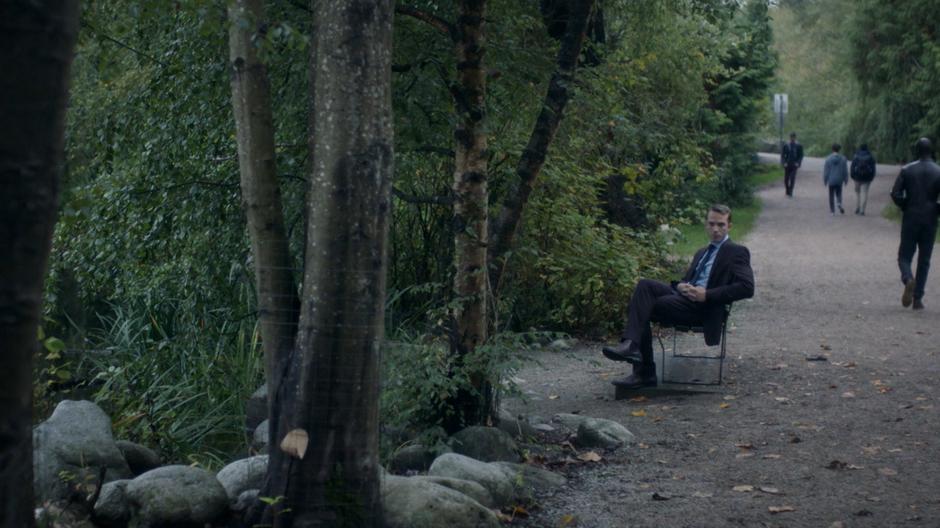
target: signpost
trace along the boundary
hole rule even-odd
[[[779,128],[779,137],[781,149],[784,143],[783,136],[784,116],[788,111],[788,95],[784,93],[774,94],[773,103],[774,112],[778,118]]]

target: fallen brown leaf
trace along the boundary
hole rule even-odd
[[[563,515],[559,522],[559,528],[571,527],[576,526],[576,519],[572,514]]]
[[[719,406],[720,409],[726,409],[730,407],[731,405],[728,403],[721,403]]]
[[[593,451],[588,451],[577,456],[578,459],[587,462],[598,462],[602,460],[602,457],[597,453]]]
[[[735,446],[736,447],[743,449],[753,449],[753,445],[750,443],[736,443]]]
[[[894,476],[898,474],[898,473],[895,469],[884,467],[886,468],[881,468],[877,471],[881,474],[885,476]]]
[[[781,492],[778,488],[774,487],[759,486],[757,489],[762,492],[770,494],[780,494]]]
[[[780,459],[782,455],[778,454],[766,454],[761,458],[766,459]]]
[[[732,488],[733,491],[738,492],[750,492],[754,491],[754,486],[750,485],[737,485]]]
[[[641,409],[642,410],[631,411],[631,415],[635,417],[643,417],[647,416],[647,415],[646,411]]]
[[[791,506],[768,506],[768,511],[773,514],[781,513],[786,512],[791,512],[795,511],[795,508]]]
[[[640,395],[642,396],[637,396],[629,399],[628,401],[631,402],[644,402],[648,400],[649,399],[645,396]]]
[[[559,395],[555,394],[552,394],[547,397],[551,400],[554,400],[559,399]]]

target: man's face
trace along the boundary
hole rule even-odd
[[[729,220],[729,215],[720,213],[713,211],[709,211],[706,219],[705,228],[711,242],[718,242],[722,241],[729,231],[731,227],[731,223]]]

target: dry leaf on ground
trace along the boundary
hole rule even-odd
[[[587,462],[598,462],[602,460],[602,456],[593,451],[588,451],[577,456],[578,459]]]
[[[750,492],[754,491],[754,486],[750,485],[737,485],[732,488],[733,491],[738,492]]]
[[[779,494],[782,492],[778,489],[780,488],[764,486],[761,486],[757,488],[757,489],[762,492],[770,494]]]
[[[641,409],[642,410],[631,411],[631,415],[635,417],[643,417],[647,416],[647,415],[646,411]]]
[[[768,506],[768,511],[773,514],[781,513],[786,512],[791,512],[795,511],[795,508],[791,506]]]

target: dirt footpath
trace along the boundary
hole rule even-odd
[[[539,352],[534,357],[541,363],[517,373],[529,401],[511,400],[507,407],[520,413],[548,418],[557,413],[572,412],[616,420],[636,434],[639,444],[606,454],[599,463],[574,463],[560,467],[571,479],[568,487],[544,499],[522,526],[639,527],[871,527],[940,526],[940,339],[940,263],[936,258],[921,313],[900,307],[901,286],[896,261],[899,226],[879,216],[898,168],[882,165],[872,186],[867,216],[856,216],[853,186],[845,189],[845,215],[830,216],[820,172],[822,160],[808,159],[797,175],[794,199],[785,198],[782,182],[760,192],[765,206],[753,232],[743,242],[750,248],[756,279],[756,297],[735,305],[724,387],[690,390],[672,387],[641,391],[635,400],[614,401],[611,379],[625,374],[620,365],[603,359],[599,343],[583,345],[571,350]]]

